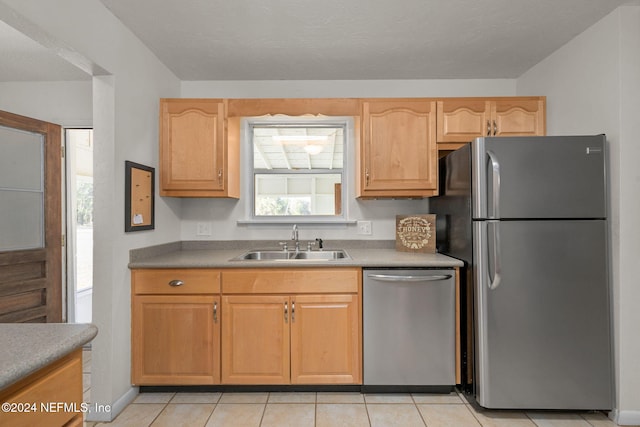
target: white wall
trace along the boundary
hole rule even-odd
[[[328,97],[344,98],[361,97],[445,97],[468,96],[515,96],[515,79],[495,79],[491,80],[418,80],[318,81],[183,81],[181,97],[229,98],[305,98]],[[247,197],[237,200],[224,200],[188,199],[183,201],[181,239],[186,240],[206,240],[271,239],[275,242],[288,238],[290,225],[254,226],[238,226],[236,221],[245,217]],[[375,200],[359,201],[355,199],[355,175],[353,167],[347,178],[349,185],[349,194],[345,203],[351,220],[372,220],[372,236],[357,235],[355,225],[332,226],[300,225],[300,239],[305,240],[320,237],[329,243],[333,239],[395,239],[395,215],[400,214],[428,213],[428,200]],[[212,237],[196,235],[197,222],[212,222]],[[355,165],[354,146],[346,147],[351,156],[350,164]]]
[[[92,86],[93,106],[83,103],[83,107],[92,112],[95,146],[94,157],[95,211],[94,284],[93,315],[100,332],[93,342],[91,402],[112,406],[114,411],[89,414],[91,420],[110,420],[136,395],[136,389],[130,386],[130,280],[127,266],[129,249],[180,240],[180,204],[178,200],[156,198],[155,230],[124,234],[124,161],[129,160],[158,168],[158,99],[162,97],[179,97],[180,81],[126,28],[97,0],[1,0],[4,6],[1,11],[11,16],[0,16],[14,22],[27,22],[24,28],[37,27],[37,34],[46,36],[48,45],[57,45],[99,69],[106,70],[106,75],[94,76]],[[21,113],[55,121],[56,105],[39,106],[40,99],[28,90],[23,95],[14,91],[12,105],[23,105]]]
[[[90,79],[86,81],[56,82],[0,82],[0,109],[17,114],[57,124],[66,127],[84,127],[92,125],[92,83]]]
[[[325,98],[376,97],[440,97],[473,96],[514,96],[516,85],[515,79],[476,79],[460,80],[440,79],[438,80],[334,80],[262,81],[182,81],[182,97],[233,98],[308,98],[321,97]]]
[[[619,8],[528,71],[517,80],[517,95],[547,95],[547,129],[549,135],[605,133],[609,142],[610,156],[610,218],[614,322],[617,409],[613,414],[621,424],[640,424],[640,356],[639,313],[640,289],[634,268],[640,255],[640,225],[637,220],[640,216],[640,194],[638,190],[640,175],[636,160],[640,158],[640,145],[637,141],[640,130],[638,118],[640,114],[640,5],[630,5]]]

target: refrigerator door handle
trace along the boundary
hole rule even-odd
[[[501,261],[500,238],[500,221],[487,221],[488,225],[487,229],[491,228],[492,239],[492,248],[491,255],[492,253],[493,270],[494,274],[488,286],[490,290],[494,290],[500,285],[501,281]]]
[[[492,212],[489,218],[499,218],[500,186],[500,165],[495,155],[491,150],[486,150],[487,154],[491,163],[492,187]]]

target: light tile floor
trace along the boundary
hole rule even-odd
[[[470,405],[457,393],[443,395],[425,394],[377,394],[310,392],[287,393],[283,392],[259,393],[142,393],[111,423],[84,422],[86,427],[159,427],[163,426],[214,427],[275,427],[316,427],[409,427],[413,426],[426,427],[612,427],[616,425],[601,413],[576,413],[497,411],[479,410]],[[90,370],[91,356],[89,351],[85,351],[83,364],[84,402],[90,402]]]

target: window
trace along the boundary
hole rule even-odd
[[[306,119],[302,122],[299,118],[288,117],[266,120],[248,120],[248,135],[251,171],[250,186],[252,196],[251,211],[251,219],[255,221],[281,221],[292,220],[303,222],[340,220],[345,218],[342,200],[345,189],[344,169],[345,161],[345,142],[348,136],[348,120]]]

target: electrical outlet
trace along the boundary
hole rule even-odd
[[[210,222],[198,222],[197,224],[196,235],[201,236],[211,236],[212,232],[212,226]]]
[[[371,235],[372,233],[372,228],[371,221],[357,221],[357,234],[364,235]]]

